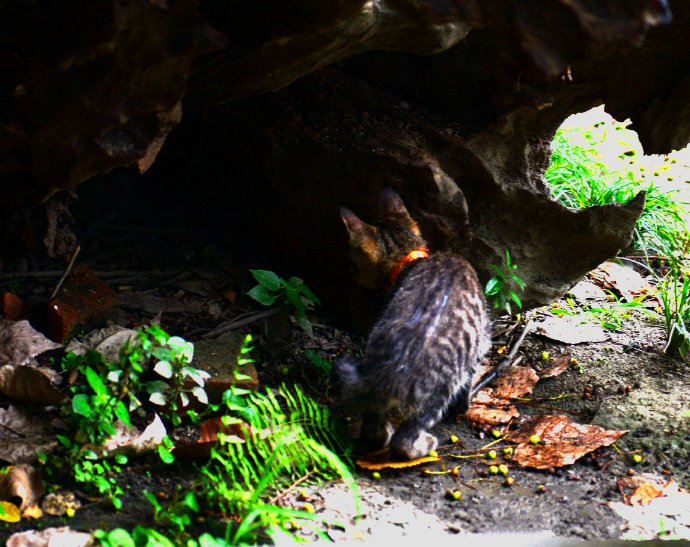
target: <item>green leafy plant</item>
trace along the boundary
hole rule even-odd
[[[613,331],[617,331],[621,329],[625,320],[631,317],[632,312],[636,310],[649,315],[654,315],[644,307],[645,295],[641,295],[628,302],[621,301],[617,296],[610,291],[607,291],[609,303],[599,306],[590,306],[580,307],[570,296],[563,300],[565,307],[554,306],[549,310],[553,313],[558,316],[566,315],[571,316],[576,316],[586,314],[590,315],[602,328]]]
[[[193,344],[179,337],[170,337],[160,329],[155,338],[157,342],[146,349],[157,361],[151,370],[164,380],[153,380],[146,383],[145,387],[149,395],[149,401],[166,409],[165,414],[174,426],[181,424],[180,410],[189,407],[192,397],[204,404],[208,404],[208,398],[204,388],[205,382],[210,376],[207,372],[191,366],[194,348]]]
[[[203,403],[207,400],[203,388],[207,373],[192,367],[193,345],[178,337],[171,337],[157,325],[152,325],[138,332],[134,338],[122,346],[116,361],[108,363],[100,353],[90,350],[82,355],[67,353],[61,362],[64,370],[81,372],[85,381],[71,387],[71,403],[61,409],[73,435],[57,435],[58,440],[65,449],[62,462],[58,456],[57,463],[71,468],[75,480],[109,499],[117,509],[121,506],[122,489],[118,486],[115,477],[128,461],[124,455],[108,455],[103,448],[106,441],[116,433],[118,420],[126,427],[131,427],[131,412],[142,407],[142,396],[148,394],[149,403],[160,406],[165,405],[164,413],[173,425],[180,425],[180,410],[189,403],[191,394]],[[170,463],[175,459],[170,451],[172,441],[166,436],[158,450],[162,462]],[[162,380],[146,381],[146,375],[157,374]],[[53,470],[47,466],[46,473],[50,474]]]
[[[297,482],[305,484],[336,478],[344,480],[356,497],[357,487],[350,470],[349,447],[338,434],[328,410],[295,388],[282,387],[275,391],[268,390],[263,395],[234,387],[223,396],[227,414],[222,418],[227,433],[219,433],[219,444],[212,451],[209,461],[201,467],[199,480],[164,507],[154,497],[148,496],[155,509],[157,522],[179,535],[185,533],[204,500],[205,507],[213,512],[233,516],[226,529],[224,541],[229,545],[255,541],[260,536],[293,535],[295,520],[320,521],[319,517],[308,510],[297,510],[276,505],[273,501]]]
[[[510,315],[512,315],[511,301],[520,309],[522,308],[522,301],[512,287],[516,287],[520,290],[524,290],[526,284],[515,272],[518,266],[511,261],[511,257],[507,248],[505,251],[505,265],[503,269],[493,263],[490,267],[494,274],[487,283],[484,290],[485,294],[493,303],[494,309],[499,309],[504,310]]]
[[[682,262],[674,262],[668,273],[661,281],[659,288],[659,295],[661,299],[667,338],[667,342],[664,351],[669,355],[679,357],[690,363],[690,272],[682,266]]]
[[[551,164],[544,174],[552,189],[555,198],[569,208],[576,209],[614,203],[626,203],[642,190],[646,192],[645,205],[636,225],[632,247],[641,250],[645,255],[660,254],[664,256],[671,256],[687,244],[688,238],[684,220],[688,205],[680,201],[676,190],[664,190],[657,183],[644,180],[644,174],[630,169],[623,170],[613,169],[602,162],[600,150],[605,141],[605,137],[598,137],[589,129],[559,129],[553,139]]]
[[[304,284],[303,280],[297,277],[290,277],[287,281],[271,271],[254,269],[249,271],[258,283],[246,294],[264,306],[272,306],[277,302],[288,307],[292,312],[297,323],[308,335],[313,336],[313,326],[305,313],[316,305],[320,305],[320,301],[312,291]]]

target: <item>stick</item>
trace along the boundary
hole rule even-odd
[[[71,271],[77,256],[80,251],[80,246],[78,243],[73,250],[71,254],[66,268],[62,276],[55,287],[48,301],[52,301],[56,296],[63,284],[66,278]]]

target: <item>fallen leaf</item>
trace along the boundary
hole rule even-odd
[[[636,298],[644,294],[651,294],[655,291],[651,286],[639,273],[629,266],[624,266],[616,262],[610,261],[606,261],[589,274],[592,279],[604,289],[610,289],[619,293],[627,302],[631,302]]]
[[[119,420],[115,422],[116,433],[105,441],[102,447],[91,447],[98,453],[105,455],[121,454],[130,455],[139,455],[155,451],[162,442],[167,433],[165,426],[159,416],[156,414],[152,422],[141,432],[135,427],[128,427]]]
[[[62,516],[66,514],[68,510],[73,510],[75,511],[81,507],[81,503],[77,498],[74,492],[69,491],[59,490],[59,491],[48,493],[43,499],[41,503],[41,507],[46,514],[57,516]]]
[[[86,547],[94,542],[90,533],[80,532],[73,530],[68,527],[62,527],[60,528],[47,528],[43,530],[32,530],[16,533],[9,537],[5,547],[50,547],[55,546]]]
[[[623,492],[624,502],[609,502],[608,505],[621,517],[627,521],[626,526],[629,530],[622,538],[627,539],[657,539],[661,535],[683,539],[690,539],[690,492],[686,489],[680,488],[676,482],[650,473],[620,478],[618,484]],[[634,489],[633,495],[627,495],[626,490]],[[640,494],[633,499],[636,493]]]
[[[608,340],[609,336],[603,327],[588,322],[588,318],[583,315],[570,316],[564,315],[560,317],[549,317],[535,326],[535,333],[557,341],[569,344],[573,344],[597,342],[602,342]]]
[[[538,371],[539,378],[550,378],[558,376],[570,368],[571,361],[571,354],[565,353],[555,358],[550,365]]]
[[[5,501],[0,501],[0,521],[11,523],[15,523],[20,521],[21,517],[19,508],[15,505],[9,502]]]
[[[520,414],[516,407],[508,400],[502,397],[497,397],[492,388],[483,388],[475,395],[465,416],[469,420],[478,424],[495,425],[507,423]]]
[[[405,461],[374,462],[365,460],[357,460],[356,462],[359,467],[369,470],[394,469],[400,469],[412,467],[428,463],[440,461],[441,458],[437,456],[424,456],[426,457],[418,458],[413,460]]]
[[[512,366],[504,371],[496,381],[495,396],[507,399],[517,398],[531,393],[539,378],[536,372],[530,366]]]
[[[18,508],[23,516],[32,516],[36,515],[38,509],[38,516],[41,516],[40,508],[38,508],[38,501],[45,491],[44,485],[40,475],[40,472],[30,465],[15,465],[9,467],[6,472],[0,475],[0,500],[12,501],[19,500],[19,504]]]
[[[6,408],[0,408],[0,459],[13,464],[28,463],[36,460],[38,453],[49,453],[55,448],[57,442],[52,424],[53,416],[48,412],[35,408],[30,411],[11,405]]]
[[[85,335],[72,339],[66,347],[66,351],[81,355],[92,349],[101,353],[106,361],[118,361],[120,348],[126,343],[137,336],[137,331],[132,329],[128,329],[118,325],[113,325],[108,327],[91,331]]]
[[[65,397],[57,388],[49,376],[55,377],[52,370],[41,367],[7,365],[0,368],[0,393],[14,400],[26,403],[45,405],[60,405],[65,401]]]
[[[637,488],[630,498],[630,505],[647,505],[653,499],[664,495],[662,490],[651,484],[645,483]]]
[[[609,446],[627,431],[606,430],[598,426],[573,423],[570,418],[560,415],[542,415],[533,417],[527,420],[516,430],[509,433],[505,440],[519,444],[514,449],[513,460],[521,466],[539,469],[569,465],[586,454],[593,451],[602,446]],[[530,444],[530,438],[536,437],[541,441],[537,444]]]
[[[37,331],[26,320],[16,321],[3,320],[0,320],[0,366],[7,365],[21,366],[27,363],[34,357],[43,353],[60,347],[60,344],[53,342]]]

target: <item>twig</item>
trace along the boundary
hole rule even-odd
[[[280,493],[275,496],[269,501],[269,505],[275,505],[277,501],[278,501],[286,496],[292,491],[300,484],[308,479],[313,473],[313,471],[308,471],[306,474],[298,479],[284,491]]]
[[[201,336],[202,339],[206,339],[213,338],[230,331],[247,325],[257,321],[277,314],[284,310],[280,308],[273,308],[259,312],[250,312],[230,322],[225,323],[208,332]]]
[[[97,271],[94,272],[99,278],[108,279],[126,276],[134,276],[144,279],[153,276],[168,276],[189,271],[185,269],[176,269],[174,270],[143,270],[139,271],[133,270]],[[18,279],[31,277],[49,279],[62,276],[63,271],[57,270],[50,270],[46,271],[33,271],[9,273],[0,275],[0,281],[12,281]]]
[[[58,282],[50,296],[49,301],[52,301],[56,296],[63,284],[66,278],[71,271],[77,256],[81,249],[78,243],[73,250],[71,254],[66,268],[62,276]]]
[[[473,397],[476,392],[501,375],[512,363],[518,351],[532,327],[533,321],[530,319],[526,324],[520,336],[514,344],[507,356],[489,373],[485,376],[473,387],[471,392]]]

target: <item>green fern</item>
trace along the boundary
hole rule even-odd
[[[240,522],[232,529],[228,529],[225,541],[234,544],[255,539],[257,534],[264,533],[270,537],[280,534],[290,534],[291,523],[298,519],[324,521],[319,516],[306,512],[274,505],[271,500],[299,480],[303,484],[335,479],[341,479],[354,495],[356,514],[360,510],[357,485],[351,471],[352,465],[349,454],[349,448],[336,431],[334,422],[327,408],[318,404],[296,387],[281,386],[276,392],[269,390],[264,393],[255,393],[236,388],[229,390],[223,398],[229,413],[222,419],[226,425],[242,424],[243,437],[219,434],[219,445],[212,450],[210,459],[200,470],[202,479],[194,489],[197,497],[205,500],[213,511],[234,517],[230,522]],[[160,514],[163,517],[171,514],[169,509]]]

